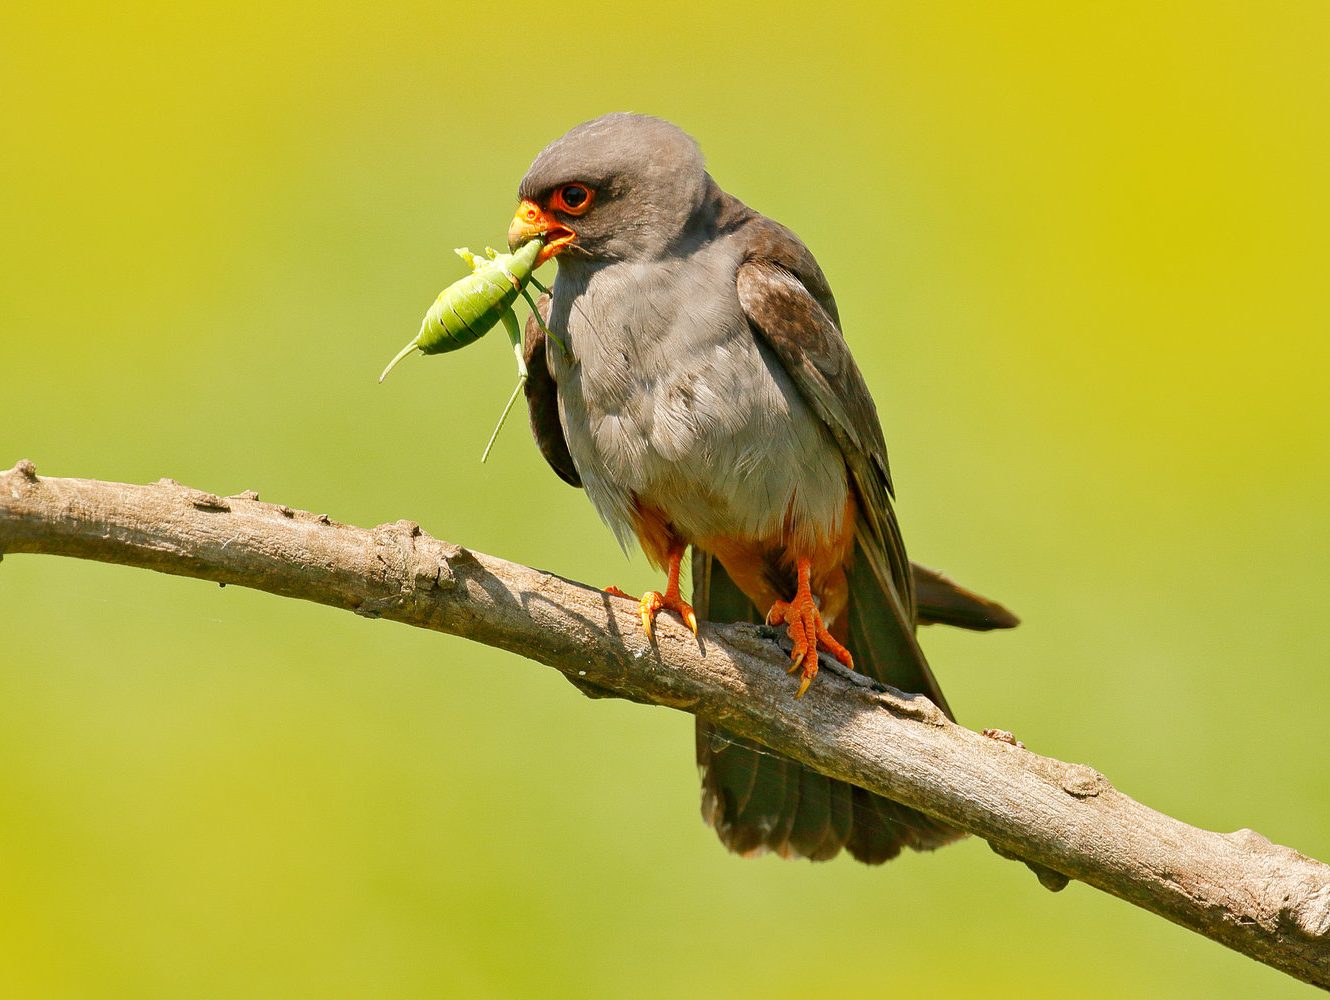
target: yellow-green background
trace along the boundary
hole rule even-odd
[[[1330,9],[1320,2],[1184,4],[597,5],[129,4],[7,6],[0,40],[0,466],[29,456],[43,473],[143,482],[167,476],[220,493],[243,490],[364,525],[411,516],[436,535],[593,582],[643,589],[656,581],[638,556],[626,563],[582,496],[550,475],[515,420],[486,468],[476,458],[513,377],[500,335],[456,356],[410,361],[381,387],[373,379],[459,265],[452,246],[500,241],[529,158],[570,125],[611,109],[653,111],[693,132],[721,185],[800,232],[824,264],[887,429],[910,552],[1007,601],[1026,619],[1011,635],[927,634],[935,667],[964,722],[1012,729],[1037,751],[1097,765],[1126,792],[1185,820],[1222,831],[1247,826],[1317,856],[1330,856],[1329,597]],[[1056,897],[977,841],[874,869],[728,857],[699,821],[690,717],[583,698],[551,671],[460,641],[240,590],[98,565],[13,555],[0,566],[0,993],[17,997],[356,997],[1301,996],[1311,989],[1079,884]]]

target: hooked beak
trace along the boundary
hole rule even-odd
[[[537,236],[544,237],[545,245],[537,257],[536,267],[559,253],[576,238],[576,233],[559,222],[533,201],[525,198],[519,205],[508,230],[509,250],[514,251]]]

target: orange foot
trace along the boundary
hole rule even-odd
[[[767,614],[767,624],[774,625],[782,623],[788,625],[788,634],[793,644],[789,674],[801,669],[801,683],[794,697],[802,698],[818,672],[818,651],[820,646],[848,668],[854,669],[853,659],[849,651],[830,634],[814,601],[810,585],[810,560],[800,558],[797,562],[798,585],[794,600],[789,602],[778,600]]]
[[[640,599],[640,611],[643,628],[648,640],[654,641],[653,626],[655,615],[662,610],[671,610],[677,613],[695,636],[698,631],[698,623],[693,607],[682,599],[679,586],[680,569],[684,548],[680,547],[670,552],[666,591],[662,593],[648,590]],[[607,587],[605,593],[631,600],[631,596],[616,587]]]

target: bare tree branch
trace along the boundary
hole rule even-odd
[[[642,635],[636,605],[544,572],[437,541],[406,520],[366,530],[259,500],[252,492],[224,499],[165,480],[149,486],[39,477],[30,461],[0,474],[0,553],[47,553],[116,563],[258,589],[464,637],[517,653],[556,668],[587,693],[620,697],[695,713],[828,774],[917,808],[987,840],[999,854],[1025,862],[1055,891],[1077,878],[1310,983],[1330,989],[1330,867],[1245,829],[1225,835],[1193,827],[1136,803],[1090,767],[1046,758],[952,724],[927,700],[878,685],[827,660],[809,696],[796,702],[771,632],[756,627],[703,625],[699,642],[669,618],[659,621],[654,647]]]

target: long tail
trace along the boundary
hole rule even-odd
[[[913,563],[912,570],[915,587],[919,624],[945,624],[976,631],[1014,628],[1021,620],[1008,609],[957,584],[941,572]]]
[[[831,779],[700,719],[696,731],[696,751],[703,784],[702,812],[728,850],[747,856],[770,850],[783,856],[828,861],[843,848],[860,861],[876,865],[895,857],[905,847],[928,851],[957,839],[963,834],[923,814],[849,784]],[[903,647],[898,627],[874,611],[888,606],[873,573],[852,571],[850,575],[849,643],[858,670],[903,690],[925,694],[947,711],[945,700],[917,652]],[[760,621],[759,612],[708,552],[693,551],[693,604],[700,616],[717,622]],[[934,618],[982,629],[1008,627],[1017,620],[1001,606],[965,591],[938,573],[915,566],[915,581],[929,583],[923,608],[949,608],[949,616]]]

